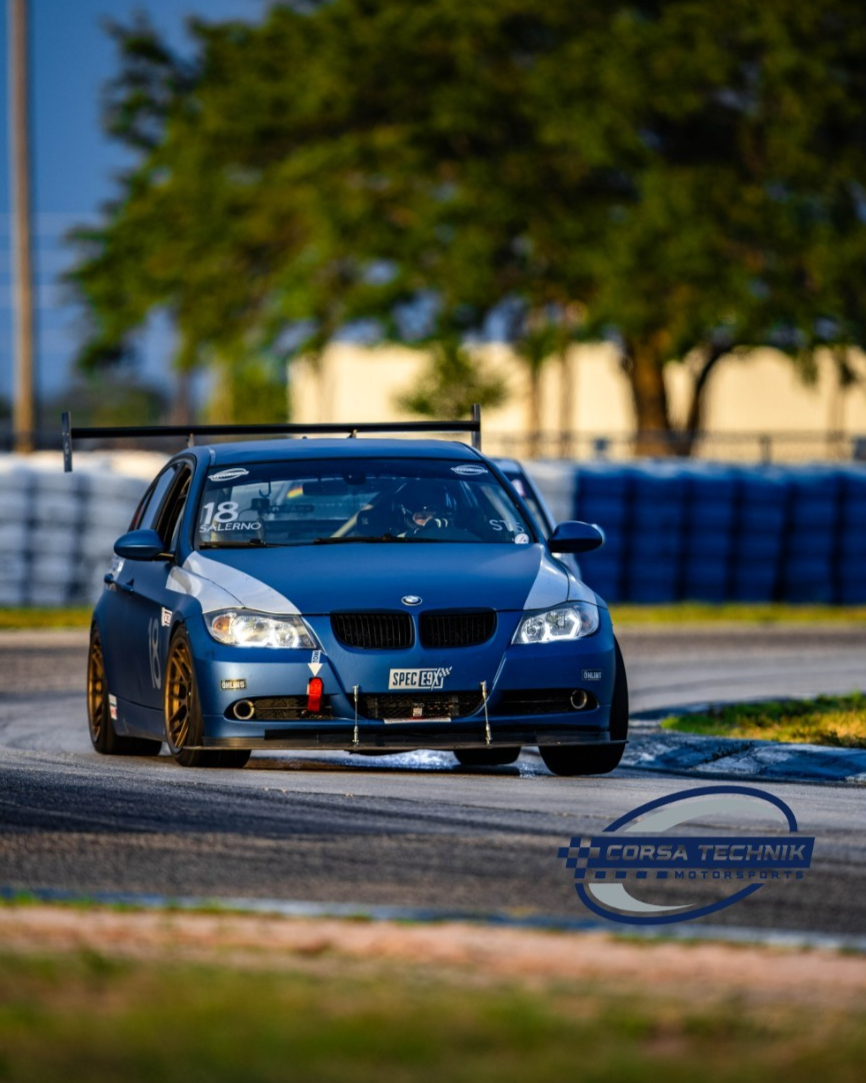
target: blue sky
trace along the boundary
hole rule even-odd
[[[38,328],[38,385],[44,394],[56,393],[67,381],[76,343],[76,309],[64,303],[56,278],[70,259],[70,251],[61,240],[65,231],[77,223],[93,221],[102,202],[114,193],[113,179],[128,160],[122,148],[111,143],[101,128],[100,101],[103,84],[118,70],[114,46],[102,26],[106,18],[127,23],[135,11],[143,11],[176,49],[190,48],[184,22],[192,14],[214,22],[235,17],[257,22],[269,5],[268,0],[29,0],[30,36],[32,198],[39,305]],[[3,76],[0,82],[0,365],[0,396],[11,399],[13,378],[9,216],[10,212],[8,99],[8,0],[4,0],[0,36]],[[170,343],[165,330],[155,329],[146,339],[144,372],[157,379],[165,370]]]

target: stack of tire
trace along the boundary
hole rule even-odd
[[[684,484],[683,548],[680,579],[675,597],[721,602],[729,598],[732,559],[736,535],[735,526],[738,487],[736,476],[731,468],[714,464],[694,464],[683,468]]]
[[[84,474],[64,475],[60,473],[39,470],[33,472],[31,515],[29,523],[28,551],[29,563],[26,591],[26,603],[39,606],[60,605],[79,600],[81,596],[80,582],[82,562],[84,558],[83,536],[91,506],[91,480]]]
[[[770,467],[752,469],[739,469],[734,472],[736,489],[729,582],[728,600],[743,602],[769,602],[786,597],[781,589],[782,573],[786,542],[790,536],[786,526],[791,513],[790,476],[787,471]]]
[[[88,601],[96,599],[103,588],[104,577],[113,559],[113,542],[121,534],[127,531],[133,514],[148,482],[137,477],[88,471],[87,476],[91,487],[88,518],[82,529],[81,552],[76,585],[78,596]]]
[[[632,489],[630,472],[622,467],[599,463],[579,467],[574,476],[574,497],[570,517],[600,525],[605,533],[605,546],[594,552],[580,555],[579,560],[582,575],[603,598],[617,600],[625,595],[627,544],[629,538]],[[544,482],[533,470],[533,476],[542,487]]]
[[[0,519],[0,596],[0,606],[14,606],[22,604],[24,599],[24,587],[28,574],[28,563],[27,559],[29,522],[32,503],[28,472],[20,467],[18,461],[10,456],[5,456],[0,459],[0,505],[2,512]]]
[[[574,518],[596,523],[605,531],[605,547],[579,557],[582,574],[599,594],[611,601],[626,599],[647,603],[666,601],[677,595],[681,569],[685,512],[686,478],[676,465],[623,466],[610,464],[592,464],[577,470],[573,508]]]
[[[837,601],[845,605],[866,604],[866,469],[850,467],[841,471],[840,482],[840,506],[838,526],[838,543],[835,558],[836,577],[834,587],[834,595]]]
[[[835,560],[840,512],[841,474],[837,469],[814,467],[794,469],[788,472],[788,511],[782,550],[780,596],[787,601],[831,603],[836,600],[836,581]]]
[[[45,453],[30,457],[0,456],[0,553],[0,606],[88,604],[98,596],[113,555],[113,542],[127,527],[148,481],[164,458],[151,455],[77,455],[75,472],[64,475],[58,455]]]
[[[653,603],[679,600],[851,604],[866,604],[866,469],[860,466],[752,467],[659,461],[639,465],[606,463],[579,465],[573,472],[572,517],[599,524],[608,538],[602,550],[580,556],[581,571],[588,584],[610,602]],[[532,473],[545,493],[545,478],[533,467]]]
[[[686,478],[678,465],[658,463],[651,466],[634,467],[630,472],[631,496],[625,550],[625,595],[637,603],[660,603],[678,595],[685,526],[685,507]]]

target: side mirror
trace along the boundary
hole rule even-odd
[[[552,552],[565,553],[585,553],[596,549],[604,545],[605,537],[603,531],[596,525],[578,521],[566,521],[558,525],[548,539],[547,543],[549,548]]]
[[[156,531],[149,529],[138,529],[130,531],[118,538],[114,544],[114,552],[119,556],[126,559],[141,561],[152,561],[168,555],[165,551],[165,545]]]

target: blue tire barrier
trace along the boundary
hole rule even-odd
[[[575,517],[600,524],[609,540],[604,550],[581,557],[581,566],[589,584],[610,601],[661,602],[682,600],[818,602],[847,605],[866,603],[866,466],[752,467],[660,461],[637,465],[597,464],[576,467],[573,505]]]

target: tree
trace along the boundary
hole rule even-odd
[[[423,376],[412,390],[398,395],[396,400],[401,409],[428,418],[458,419],[470,413],[474,403],[486,408],[495,408],[506,401],[508,393],[501,379],[486,372],[484,365],[467,350],[453,340],[445,339],[433,347],[429,363]]]
[[[856,5],[840,0],[810,8],[778,0],[757,7],[744,1],[714,8],[672,3],[661,5],[658,18],[636,22],[631,42],[632,70],[646,72],[638,58],[653,55],[658,79],[648,86],[638,77],[632,90],[648,104],[639,123],[652,152],[639,174],[636,197],[621,209],[619,228],[612,231],[592,308],[595,321],[616,325],[623,343],[623,361],[632,386],[638,428],[645,431],[644,451],[688,450],[700,424],[707,385],[720,360],[735,349],[766,343],[782,348],[807,372],[815,348],[823,344],[865,342],[855,305],[846,304],[834,279],[838,275],[861,291],[864,278],[864,217],[859,178],[866,176],[866,84],[862,62],[866,25]],[[683,432],[674,434],[663,381],[664,365],[689,358],[693,367],[693,393]]]
[[[583,0],[493,0],[474,6],[458,0],[334,0],[273,8],[261,26],[196,24],[196,54],[191,64],[175,59],[144,23],[117,32],[124,63],[108,103],[115,132],[140,156],[99,228],[78,234],[85,250],[72,280],[88,302],[93,324],[84,362],[115,356],[151,309],[165,306],[178,324],[180,367],[241,364],[244,356],[285,357],[288,331],[295,330],[291,349],[314,353],[354,320],[375,319],[384,337],[429,345],[404,333],[398,312],[420,294],[437,297],[436,334],[451,339],[479,329],[492,311],[507,306],[515,349],[526,361],[532,388],[547,357],[563,356],[572,337],[614,337],[620,342],[643,452],[689,451],[712,375],[729,352],[771,341],[805,366],[816,346],[863,344],[864,179],[866,175],[864,21],[854,1],[736,0],[712,7],[695,0],[635,0],[599,5]],[[683,362],[694,369],[692,406],[678,428],[666,398],[665,367]],[[528,396],[541,429],[537,395]]]
[[[92,375],[78,377],[59,394],[44,402],[39,422],[46,430],[55,423],[61,411],[70,410],[77,425],[91,426],[95,425],[106,426],[156,424],[164,415],[167,404],[165,396],[160,389],[141,379],[127,366],[119,366],[98,378]]]

